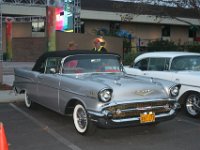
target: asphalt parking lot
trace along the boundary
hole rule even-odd
[[[97,129],[94,135],[90,136],[82,136],[77,133],[74,128],[72,118],[69,116],[62,116],[39,105],[33,109],[27,109],[22,101],[21,102],[13,103],[0,104],[0,119],[4,124],[4,126],[10,150],[45,150],[43,149],[53,150],[108,150],[112,149],[117,150],[129,150],[131,149],[138,150],[199,150],[200,148],[199,136],[200,130],[200,126],[199,119],[194,119],[187,116],[182,112],[179,112],[176,118],[170,121],[165,122],[161,123],[156,126],[141,126],[125,128],[113,129]]]

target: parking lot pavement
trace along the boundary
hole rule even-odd
[[[17,94],[12,90],[0,90],[0,103],[8,103],[20,101],[24,101],[24,96],[25,98],[24,94]],[[14,77],[14,75],[3,75],[3,84],[5,84],[11,86],[13,85]]]
[[[34,64],[34,62],[3,62],[3,84],[10,85],[8,86],[13,86],[14,76],[14,68],[24,68],[22,67],[28,68],[32,68]],[[0,103],[7,103],[19,101],[23,101],[24,99],[24,95],[22,94],[19,95],[18,93],[17,95],[13,92],[15,91],[9,90],[3,90],[1,91],[0,89]]]
[[[94,135],[90,136],[81,136],[75,131],[72,118],[69,116],[63,116],[45,108],[39,105],[32,109],[27,109],[23,103],[19,102],[18,103],[6,104],[0,104],[0,120],[4,123],[7,136],[10,146],[10,150],[57,150],[63,150],[61,149],[70,150],[112,150],[110,149],[119,150],[129,150],[131,149],[140,150],[199,150],[200,148],[199,136],[200,130],[200,126],[199,119],[194,119],[186,116],[181,111],[176,118],[170,121],[165,122],[161,123],[156,126],[141,126],[125,128],[113,129],[97,129]]]
[[[16,108],[14,104],[10,104],[6,103],[8,104],[0,104],[0,121],[3,122],[9,146],[9,150],[71,150],[70,145],[66,146],[67,143],[64,140],[51,130],[49,131],[47,126],[46,126],[41,123],[37,122],[37,120],[35,120],[30,116],[26,114],[23,114],[23,111],[20,112],[17,107]]]

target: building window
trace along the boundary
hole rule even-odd
[[[116,22],[111,22],[110,25],[110,31],[111,35],[115,35],[117,31],[121,30],[120,29],[120,23]]]
[[[161,71],[170,69],[169,68],[169,66],[170,58],[150,58],[148,68],[148,70],[157,71]]]
[[[82,20],[81,23],[80,33],[85,33],[85,24]]]
[[[144,58],[146,59],[143,59],[135,64],[135,66],[134,64],[135,68],[137,68],[141,70],[147,70],[149,61],[149,58]]]
[[[45,32],[45,30],[44,21],[33,21],[32,24],[32,32]]]
[[[162,28],[162,37],[170,37],[170,25],[164,25],[160,28]]]
[[[188,34],[189,38],[195,38],[196,36],[196,29],[193,27],[189,27],[189,32],[188,30],[189,36]]]

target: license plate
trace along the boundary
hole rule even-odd
[[[140,123],[146,123],[155,122],[155,113],[151,112],[147,113],[144,113],[140,114]]]

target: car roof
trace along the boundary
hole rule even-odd
[[[46,52],[41,55],[38,60],[41,59],[39,60],[44,60],[49,57],[61,57],[63,58],[70,55],[83,54],[101,54],[103,53],[99,53],[95,51],[87,50],[59,50],[61,51],[56,51]],[[113,54],[117,55],[119,54],[113,53],[105,53],[108,54]]]
[[[35,64],[32,69],[33,70],[37,71],[41,65],[47,58],[52,57],[58,57],[63,58],[67,56],[74,55],[85,54],[87,55],[94,54],[98,55],[107,54],[115,55],[120,57],[120,55],[115,53],[99,53],[94,51],[88,50],[59,50],[61,51],[57,51],[47,52],[43,53],[37,60]]]
[[[135,58],[134,62],[136,62],[144,58],[152,57],[156,58],[157,57],[162,58],[160,57],[167,58],[165,57],[169,58],[173,58],[178,56],[182,56],[195,55],[200,56],[200,53],[186,52],[179,52],[173,51],[169,52],[163,51],[159,51],[161,52],[150,52],[144,53],[140,55]]]
[[[49,57],[65,57],[70,55],[81,54],[92,54],[97,53],[97,52],[89,50],[61,50],[59,51],[55,51],[47,52],[43,53],[40,57],[43,57],[43,59]]]

